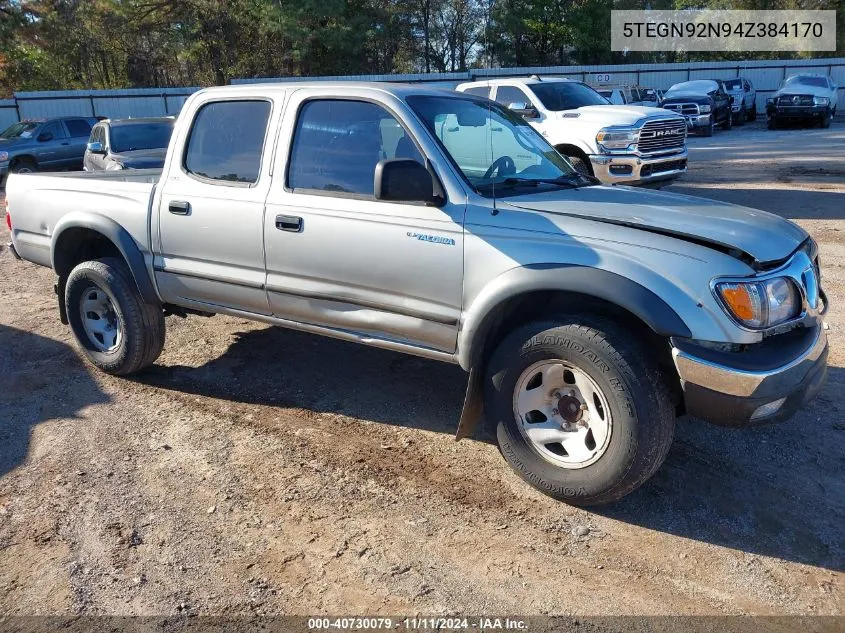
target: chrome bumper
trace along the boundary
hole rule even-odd
[[[685,147],[682,152],[654,157],[630,155],[590,155],[590,159],[594,175],[605,184],[623,184],[636,185],[674,179],[686,172],[688,155]]]
[[[685,396],[688,413],[719,424],[739,425],[788,419],[802,404],[816,395],[823,385],[827,370],[828,342],[824,327],[818,326],[809,345],[788,362],[777,367],[757,370],[741,369],[700,357],[673,344],[672,354]]]

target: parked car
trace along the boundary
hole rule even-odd
[[[731,100],[720,80],[693,80],[673,85],[665,94],[662,107],[685,117],[690,130],[706,136],[713,136],[715,125],[719,125],[724,129],[731,129],[733,122]]]
[[[773,130],[782,122],[789,120],[814,120],[822,127],[827,128],[836,112],[838,100],[838,87],[829,76],[814,74],[801,74],[791,76],[784,80],[773,96],[767,100],[766,106],[768,127]]]
[[[13,254],[55,270],[60,314],[90,362],[107,373],[126,376],[152,365],[164,347],[166,314],[223,313],[457,364],[470,373],[458,438],[468,436],[482,415],[495,425],[501,454],[527,482],[555,498],[581,505],[611,502],[636,489],[658,469],[669,451],[678,412],[738,426],[787,419],[824,384],[828,349],[823,319],[826,309],[815,243],[801,227],[776,215],[712,200],[626,187],[601,186],[578,172],[520,116],[488,99],[413,85],[301,83],[210,88],[191,95],[176,125],[163,171],[11,175],[7,191]],[[531,92],[546,108],[587,89],[576,83],[572,91]],[[338,359],[325,359],[327,381]]]
[[[612,105],[635,105],[651,107],[660,107],[660,100],[658,93],[655,89],[638,86],[623,85],[618,87],[598,86],[592,86],[599,94],[607,99]]]
[[[553,78],[543,79],[535,76],[531,78],[512,78],[460,84],[455,90],[491,98],[522,116],[581,172],[596,177],[606,184],[653,185],[665,184],[685,173],[687,166],[686,129],[683,119],[656,108],[633,106],[613,106],[593,89],[582,82]]]
[[[96,118],[74,117],[65,117],[41,120],[23,120],[10,126],[0,133],[0,182],[10,173],[28,173],[48,169],[80,169],[87,140],[93,125],[98,122]]]
[[[750,81],[741,77],[734,79],[729,79],[724,81],[724,86],[731,98],[731,105],[733,121],[735,125],[742,125],[747,121],[752,121],[756,120],[757,112],[756,107],[756,91]]]
[[[84,169],[88,171],[161,168],[164,164],[164,160],[175,119],[170,116],[160,118],[148,118],[104,120],[93,127],[84,157]]]

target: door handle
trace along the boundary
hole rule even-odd
[[[168,208],[169,212],[176,215],[184,215],[186,216],[190,214],[190,203],[183,201],[170,201]]]
[[[297,216],[277,215],[275,219],[275,225],[277,229],[292,232],[301,232],[303,229],[303,219]]]

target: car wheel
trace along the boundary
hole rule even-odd
[[[747,120],[752,121],[756,121],[757,116],[756,101],[752,104],[750,111],[749,109],[748,111],[749,119]]]
[[[714,133],[715,128],[715,124],[712,115],[710,121],[707,127],[701,128],[701,132],[702,136],[707,137],[712,137]]]
[[[819,121],[820,127],[823,128],[829,128],[831,123],[831,112],[827,111],[828,112],[823,113]]]
[[[741,126],[745,124],[748,119],[748,117],[746,109],[744,107],[739,111],[736,123],[737,126]]]
[[[729,111],[725,120],[721,126],[723,130],[728,130],[732,129],[733,125],[733,116],[732,111]]]
[[[666,384],[651,356],[633,343],[629,331],[606,319],[572,316],[570,322],[537,322],[526,325],[504,339],[489,362],[485,375],[485,409],[489,419],[495,423],[498,443],[502,455],[519,476],[540,491],[559,500],[576,505],[594,505],[617,501],[644,483],[662,465],[673,439],[675,413]]]
[[[27,158],[22,158],[17,160],[10,166],[10,173],[21,174],[35,173],[37,170],[37,166],[34,160]]]
[[[592,176],[593,174],[592,170],[588,162],[582,158],[578,156],[567,156],[567,158],[575,170],[579,173],[585,175]]]
[[[141,296],[129,270],[120,258],[104,258],[80,263],[71,272],[66,283],[65,302],[68,318],[74,336],[90,362],[105,372],[116,375],[128,375],[151,365],[161,353],[165,338],[164,316],[161,307],[146,303]]]
[[[777,129],[779,125],[778,121],[776,117],[773,116],[768,119],[767,124],[768,129],[773,130]]]

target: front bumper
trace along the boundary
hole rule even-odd
[[[721,425],[736,426],[783,421],[787,420],[806,402],[813,398],[823,386],[827,373],[828,343],[823,324],[813,328],[804,328],[759,344],[756,350],[743,354],[720,352],[700,347],[684,340],[673,340],[673,357],[682,385],[687,414]],[[784,357],[791,359],[784,363]]]
[[[821,117],[829,112],[829,105],[795,106],[778,106],[771,104],[767,104],[766,110],[768,118],[787,119],[804,119],[816,117]]]
[[[685,147],[681,152],[653,157],[630,155],[590,155],[590,159],[594,175],[605,184],[617,184],[640,185],[655,182],[673,180],[686,172],[688,155]]]

